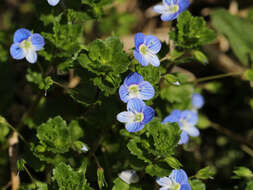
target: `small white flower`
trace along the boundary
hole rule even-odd
[[[126,171],[122,171],[119,175],[119,176],[122,180],[128,184],[135,183],[137,183],[139,181],[139,177],[138,176],[134,170],[124,170]]]

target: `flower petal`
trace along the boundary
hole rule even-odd
[[[134,118],[134,113],[133,112],[129,112],[125,111],[126,112],[122,112],[117,115],[117,120],[123,123],[133,122]]]
[[[180,184],[184,184],[188,183],[188,177],[185,171],[181,169],[177,170],[174,169],[169,177],[173,178],[173,180],[174,178],[176,182]]]
[[[24,40],[28,39],[32,34],[29,30],[22,28],[20,29],[19,29],[15,32],[13,40],[14,40],[14,43],[19,43],[23,41]]]
[[[181,186],[180,190],[191,190],[191,185],[190,187],[189,183],[188,183],[181,185]]]
[[[157,54],[156,56],[153,52],[147,52],[144,56],[145,60],[147,64],[150,64],[156,67],[158,67],[160,65],[160,61],[158,57],[157,58]]]
[[[48,0],[48,3],[52,6],[56,6],[59,2],[61,0]]]
[[[158,13],[161,14],[163,14],[165,12],[166,8],[164,5],[157,5],[153,7],[153,10]]]
[[[122,171],[119,175],[119,176],[122,180],[128,184],[135,183],[137,183],[139,179],[139,177],[134,170],[124,170],[126,171]]]
[[[191,136],[195,137],[199,136],[200,132],[199,132],[198,128],[197,128],[194,126],[190,126],[184,127],[183,125],[182,130],[184,131]]]
[[[161,16],[161,20],[164,21],[170,21],[176,19],[179,15],[181,13],[177,12],[172,14],[166,13],[162,14]]]
[[[145,59],[142,55],[142,53],[141,55],[138,51],[134,50],[134,56],[137,61],[143,66],[147,66],[148,64]]]
[[[28,52],[27,53],[25,57],[28,62],[33,64],[34,63],[37,61],[37,55],[36,51],[31,50]]]
[[[142,122],[144,125],[151,121],[154,117],[155,113],[154,109],[152,107],[146,106],[143,111],[144,117],[143,121]]]
[[[197,113],[190,110],[186,110],[182,112],[181,117],[180,119],[186,121],[189,125],[193,125],[197,124],[198,120],[198,116]]]
[[[145,38],[145,44],[149,49],[150,50],[154,53],[155,53],[155,54],[159,52],[161,48],[161,43],[159,39],[155,36],[151,35],[147,35]]]
[[[179,6],[179,13],[181,13],[186,10],[189,6],[190,4],[190,0],[179,0],[178,4]]]
[[[178,143],[179,145],[183,144],[187,144],[189,140],[189,138],[188,134],[184,131],[183,130],[180,136],[180,141]]]
[[[120,99],[124,102],[126,103],[128,100],[129,95],[128,90],[128,89],[124,84],[120,86],[119,91]]]
[[[160,186],[168,186],[166,187],[171,186],[172,182],[170,178],[168,177],[163,177],[161,178],[157,178],[156,181]]]
[[[168,122],[172,123],[177,122],[179,122],[181,115],[182,112],[179,110],[173,110],[170,115],[165,118],[162,122],[164,124]]]
[[[126,126],[126,130],[129,132],[137,132],[143,129],[144,127],[145,126],[140,123],[127,123]]]
[[[140,83],[139,86],[141,97],[142,100],[148,100],[154,97],[155,93],[155,91],[153,87],[149,82],[145,81],[144,81]]]
[[[20,49],[19,43],[13,43],[10,48],[10,53],[13,59],[20,60],[24,58],[25,56],[23,51],[21,47]]]
[[[34,33],[36,34],[32,34],[31,39],[32,44],[34,47],[36,51],[40,50],[44,47],[45,43],[44,39],[40,34]]]
[[[135,98],[131,99],[130,99],[127,104],[127,109],[128,111],[137,112],[142,112],[145,107],[147,106],[145,104],[142,100]]]
[[[137,85],[143,81],[144,81],[143,77],[137,73],[135,72],[134,72],[130,74],[125,78],[124,83],[126,86],[129,86],[133,84],[137,84]]]
[[[134,39],[135,43],[135,47],[138,52],[139,50],[139,46],[144,43],[144,41],[145,35],[142,33],[136,33]]]
[[[195,93],[194,95],[193,93],[192,100],[192,104],[194,108],[199,109],[204,105],[204,99],[202,95],[197,93]]]

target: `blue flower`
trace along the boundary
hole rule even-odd
[[[163,4],[158,5],[154,6],[153,10],[158,13],[161,14],[161,20],[164,21],[170,21],[176,19],[179,15],[181,13],[186,10],[189,6],[190,4],[190,0],[163,0]]]
[[[188,177],[185,171],[181,169],[177,170],[174,169],[171,174],[167,177],[158,178],[156,181],[160,186],[163,186],[158,190],[191,190],[191,186],[190,186],[188,181]]]
[[[168,122],[173,123],[177,122],[179,126],[182,131],[181,136],[179,143],[180,144],[186,144],[189,140],[189,135],[194,137],[199,136],[199,130],[194,126],[197,124],[198,120],[198,116],[196,112],[188,110],[183,111],[177,110],[173,110],[171,114],[164,119],[162,123],[164,124]]]
[[[14,43],[11,45],[10,50],[11,57],[17,60],[22,60],[20,59],[26,58],[27,61],[31,63],[35,63],[37,60],[37,55],[36,51],[37,51],[41,50],[44,46],[45,44],[44,39],[41,35],[36,33],[32,34],[29,30],[22,28],[16,31],[14,35]]]
[[[204,104],[204,99],[202,95],[197,93],[195,93],[194,95],[193,93],[192,100],[192,105],[194,109],[200,109]]]
[[[150,64],[156,67],[157,67],[160,65],[160,61],[156,54],[160,51],[161,47],[161,43],[158,38],[152,35],[145,35],[141,33],[137,33],[135,36],[135,45],[134,56],[137,60],[142,66],[146,66]]]
[[[52,6],[56,6],[59,2],[61,0],[47,0],[50,5]]]
[[[117,120],[121,122],[126,124],[125,126],[127,131],[132,132],[137,132],[143,129],[145,125],[153,119],[155,113],[154,110],[150,107],[145,105],[145,104],[143,101],[136,98],[129,100],[127,104],[127,110],[129,111],[122,112],[117,115]]]
[[[148,100],[152,98],[155,94],[155,91],[153,87],[149,82],[145,81],[144,80],[142,76],[135,72],[130,74],[125,78],[125,79],[123,84],[121,85],[119,89],[119,93],[120,97],[123,102],[127,102],[131,99],[136,98],[143,100]]]

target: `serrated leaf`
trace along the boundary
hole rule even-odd
[[[148,153],[147,150],[141,148],[141,143],[142,143],[140,139],[136,138],[135,139],[131,139],[127,145],[127,147],[131,153],[132,154],[136,156],[140,159],[147,163],[151,163],[151,162],[148,157]]]
[[[159,119],[155,118],[149,124],[148,123],[146,128],[152,137],[152,141],[149,143],[154,146],[154,150],[150,150],[153,154],[157,156],[166,158],[174,154],[174,150],[178,145],[179,139],[180,141],[180,136],[181,132],[178,126],[174,124],[170,123],[165,124],[161,124],[161,122]]]
[[[216,37],[216,33],[212,30],[207,27],[205,20],[201,17],[193,17],[189,11],[185,11],[179,15],[178,20],[177,27],[177,31],[173,32],[170,33],[170,37],[175,41],[176,46],[183,48],[197,48],[213,41]]]
[[[207,179],[213,179],[213,177],[216,173],[215,168],[208,166],[204,168],[199,170],[195,175],[196,178],[204,180]]]
[[[39,138],[40,142],[43,146],[47,148],[48,151],[51,151],[55,153],[63,153],[68,152],[71,145],[71,138],[69,129],[67,126],[66,122],[59,116],[57,116],[57,117],[49,119],[47,122],[40,125],[37,130],[37,137]]]
[[[54,169],[53,170],[53,175],[52,180],[56,182],[57,182],[58,188],[60,190],[92,190],[87,181],[84,174],[82,172],[78,172],[74,171],[71,167],[63,163],[61,163]]]

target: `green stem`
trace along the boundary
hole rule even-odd
[[[206,81],[218,79],[237,75],[241,75],[244,73],[242,72],[233,72],[231,73],[223,74],[212,76],[200,78],[195,80],[194,82],[195,84]]]
[[[32,176],[30,172],[25,165],[24,168],[29,177],[31,178],[32,182],[34,182],[34,183],[38,181]]]

